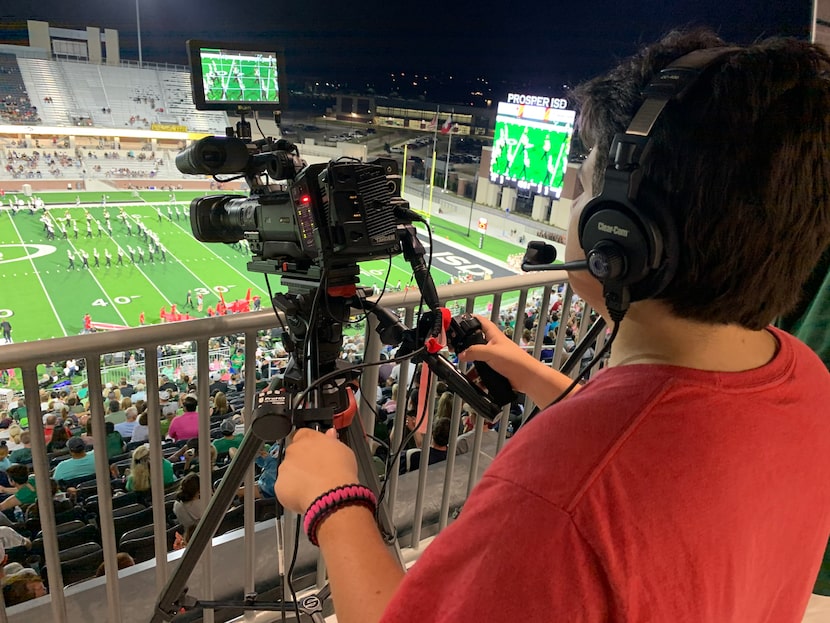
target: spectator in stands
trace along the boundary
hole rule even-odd
[[[3,596],[6,606],[13,606],[46,595],[47,592],[41,577],[36,571],[30,568],[25,568],[17,573],[5,576],[3,579]]]
[[[224,392],[221,391],[216,393],[213,399],[213,407],[211,411],[211,417],[231,414],[233,410],[228,403],[227,397]]]
[[[25,430],[20,433],[20,442],[23,447],[14,450],[9,457],[12,463],[31,463],[32,459],[31,444],[31,434],[29,430]]]
[[[137,423],[138,412],[135,406],[129,406],[125,412],[125,421],[114,426],[115,430],[121,435],[124,440],[128,442],[132,440],[133,433]]]
[[[146,400],[146,395],[145,386],[143,382],[139,381],[134,388],[135,390],[131,396],[131,398],[134,402],[140,400]]]
[[[191,438],[169,458],[174,464],[180,461],[184,461],[183,472],[198,471],[199,465],[199,442],[198,438]],[[211,471],[216,470],[216,462],[218,454],[215,446],[211,443],[210,448],[210,465]]]
[[[45,442],[47,443],[51,441],[52,434],[54,429],[57,424],[57,419],[58,419],[56,414],[51,413],[45,417],[44,424],[44,434]]]
[[[59,426],[54,429],[50,442],[46,445],[47,453],[52,454],[60,455],[68,452],[67,443],[71,436],[64,426]]]
[[[228,390],[228,384],[222,380],[222,373],[219,371],[212,371],[209,376],[210,380],[209,392],[211,396],[215,396],[215,394],[219,392],[226,393]]]
[[[119,389],[123,398],[130,398],[135,391],[133,385],[129,383],[126,377],[122,377],[119,383]]]
[[[7,474],[11,483],[10,487],[0,486],[0,492],[11,496],[0,502],[0,511],[6,511],[17,506],[25,506],[34,503],[37,499],[34,474],[30,474],[27,466],[20,464],[13,464],[7,469]]]
[[[274,488],[278,473],[278,464],[277,457],[279,453],[279,443],[276,443],[271,446],[264,445],[255,460],[255,465],[261,469],[260,475],[254,488],[254,493],[255,499],[259,499],[263,498],[270,499],[274,498]],[[244,498],[245,494],[245,487],[240,487],[237,492],[237,497]],[[234,454],[236,449],[230,450],[231,458]]]
[[[230,449],[234,448],[238,449],[243,439],[243,434],[235,434],[236,424],[233,419],[229,418],[222,421],[220,425],[220,429],[222,437],[214,441],[213,445],[216,449],[218,454],[229,453]]]
[[[149,438],[148,413],[146,409],[143,409],[139,415],[131,437],[131,442],[147,441]]]
[[[200,478],[198,473],[188,473],[180,482],[178,492],[173,507],[173,512],[178,522],[185,531],[186,537],[198,523],[202,516],[206,507],[206,502],[201,499],[200,488]]]
[[[87,452],[86,445],[82,439],[78,437],[72,437],[67,443],[71,458],[60,462],[56,466],[53,472],[53,478],[57,481],[73,480],[81,477],[94,475],[95,471],[94,458],[94,451]]]
[[[163,391],[167,390],[171,392],[171,396],[175,394],[178,390],[178,387],[167,375],[163,374],[159,376],[159,390]]]
[[[451,419],[444,417],[437,419],[433,426],[428,458],[428,465],[440,462],[445,461],[447,457],[448,447],[451,428]],[[419,469],[420,465],[420,452],[415,450],[412,454],[406,453],[400,457],[399,473],[402,474],[408,471],[415,471]]]
[[[116,557],[117,565],[117,569],[119,570],[131,567],[136,564],[134,559],[128,554],[124,552],[118,552]],[[102,577],[106,574],[105,562],[102,562],[96,571],[95,577]]]
[[[189,394],[182,401],[184,413],[174,418],[170,424],[167,436],[175,441],[179,441],[198,437],[199,431],[198,413],[196,410],[198,405],[198,401],[194,395]]]
[[[16,406],[11,407],[9,412],[12,418],[19,423],[21,427],[25,428],[28,427],[28,421],[27,408],[23,400],[15,402]]]
[[[119,400],[114,398],[109,400],[108,405],[108,411],[105,417],[105,421],[110,422],[113,424],[118,424],[124,422],[126,419],[126,412],[121,409],[121,405]]]
[[[126,491],[149,492],[151,487],[150,462],[150,449],[148,444],[144,444],[133,450],[131,464],[125,483]],[[165,488],[176,482],[176,478],[171,461],[162,457],[162,462],[163,480]]]
[[[9,457],[10,453],[7,440],[3,439],[0,442],[0,472],[5,472],[12,463]]]
[[[172,393],[168,390],[159,391],[161,415],[166,417],[167,416],[176,415],[178,408],[178,404],[174,401]]]
[[[106,439],[107,457],[110,459],[124,452],[125,447],[125,443],[123,438],[119,432],[115,430],[115,425],[111,422],[106,422]]]
[[[31,549],[31,540],[18,533],[13,527],[7,526],[0,526],[0,547],[6,550],[16,547],[24,547],[27,549]]]

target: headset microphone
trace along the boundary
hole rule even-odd
[[[523,271],[528,272],[558,270],[588,270],[588,262],[584,260],[564,263],[565,264],[552,264],[556,259],[557,253],[554,246],[543,241],[531,241],[528,245],[526,252],[521,265]]]

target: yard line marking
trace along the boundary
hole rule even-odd
[[[133,263],[132,265],[140,272],[145,279],[159,294],[168,306],[171,302],[166,296],[137,264]],[[115,237],[106,236],[107,238],[116,245],[117,249],[124,251],[126,257],[129,255],[126,251],[124,247],[119,244]],[[100,226],[100,224],[93,216],[93,220]]]
[[[28,258],[31,264],[34,272],[41,286],[43,292],[46,297],[64,336],[69,335],[66,330],[51,299],[45,286],[34,264],[34,259]],[[13,218],[9,215],[8,217],[21,243],[25,244],[15,223]]]
[[[241,277],[254,287],[259,289],[263,289],[262,284],[258,284],[247,275],[241,272],[219,255],[207,244],[202,245],[221,261],[224,263]],[[192,232],[189,232],[177,222],[174,224],[188,235],[192,237]]]
[[[175,255],[168,249],[166,249],[166,255],[175,260],[180,266],[186,270],[200,283],[207,289],[213,293],[213,288],[210,286],[194,273]],[[141,220],[131,215],[128,215],[128,218],[130,218],[137,223]],[[148,226],[147,228],[148,231],[152,231]]]
[[[125,326],[129,326],[129,324],[125,317],[121,314],[120,310],[96,276],[93,271],[92,267],[88,267],[87,270],[94,280],[103,294],[108,299],[110,304],[121,319]],[[70,239],[67,238],[66,243],[67,241],[73,250],[77,255],[78,250]],[[57,219],[50,213],[50,219],[57,223]]]

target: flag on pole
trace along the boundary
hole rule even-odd
[[[438,117],[437,112],[431,121],[427,123],[426,128],[426,129],[431,130],[436,130],[438,121]]]
[[[441,133],[443,134],[447,134],[452,130],[453,124],[452,119],[452,115],[450,114],[447,118],[447,119],[444,123],[441,128]]]

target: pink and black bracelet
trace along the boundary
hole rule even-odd
[[[353,484],[339,486],[320,495],[311,503],[304,516],[304,529],[310,542],[314,545],[318,545],[317,534],[319,527],[323,521],[339,509],[348,506],[362,506],[368,509],[374,514],[377,505],[376,496],[372,490],[360,484]]]

